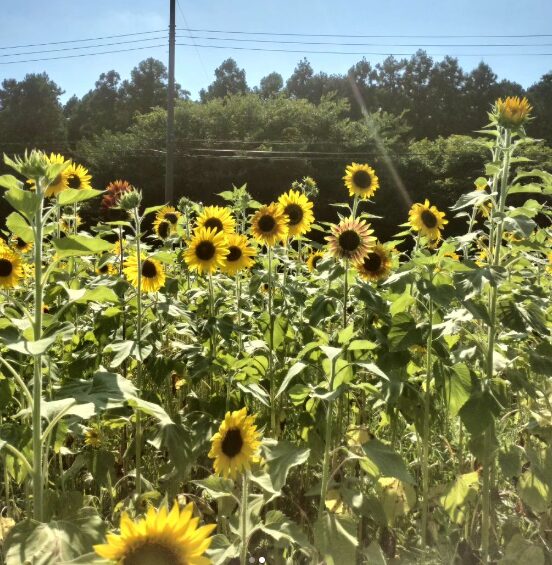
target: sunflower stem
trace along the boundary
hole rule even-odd
[[[277,438],[276,414],[275,397],[275,382],[273,368],[273,339],[274,335],[273,304],[273,296],[272,263],[272,247],[268,246],[268,302],[269,324],[269,360],[268,369],[270,377],[271,430],[275,438]]]
[[[357,213],[359,201],[359,196],[357,195],[355,195],[353,203],[352,214],[352,218],[355,219]]]
[[[247,565],[248,531],[247,533],[248,503],[248,471],[244,470],[242,477],[241,502],[240,508],[241,512],[240,526],[241,538],[241,542],[240,565]]]
[[[348,292],[348,268],[349,264],[348,259],[345,259],[344,285],[343,306],[343,329],[347,328],[347,314]]]
[[[138,398],[141,398],[142,390],[142,352],[141,348],[142,330],[142,269],[141,246],[140,240],[141,234],[141,220],[137,206],[134,210],[135,234],[137,261],[137,269],[138,273],[137,282],[137,308],[136,335],[138,355],[137,372],[137,378],[136,383]],[[142,460],[142,422],[140,409],[136,409],[135,412],[136,425],[135,430],[135,447],[136,469],[136,491],[139,496],[142,490],[142,476],[141,472]]]

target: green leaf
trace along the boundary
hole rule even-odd
[[[14,187],[11,187],[4,195],[4,197],[17,212],[21,213],[27,220],[32,221],[35,215],[40,197],[34,192]]]
[[[16,236],[20,238],[27,243],[34,242],[34,238],[33,231],[26,220],[17,212],[13,212],[9,214],[6,220],[6,225],[9,230]]]
[[[29,355],[41,355],[45,353],[54,342],[59,338],[66,340],[70,338],[74,335],[74,325],[68,322],[65,322],[59,326],[57,330],[50,335],[39,340],[34,341],[20,340],[15,342],[11,342],[6,343],[6,347],[17,352]]]
[[[301,464],[308,460],[310,449],[305,447],[297,447],[286,441],[278,441],[271,439],[265,439],[262,448],[274,490],[280,491],[285,484],[289,470],[293,467]]]
[[[20,181],[13,175],[6,174],[0,176],[0,186],[9,190],[14,189],[21,189],[24,187],[24,183]]]
[[[407,514],[413,508],[416,503],[416,492],[412,486],[397,479],[387,477],[383,477],[378,480],[377,489],[387,520],[388,526],[393,526],[397,518]]]
[[[280,510],[270,510],[266,515],[264,523],[259,526],[259,529],[278,542],[285,541],[297,544],[304,548],[308,548],[310,545],[308,539],[299,526],[288,518]]]
[[[506,546],[503,557],[498,562],[499,565],[518,565],[522,564],[539,565],[545,565],[545,557],[543,548],[526,540],[519,534],[515,534],[509,541]]]
[[[365,457],[360,461],[360,465],[366,473],[377,479],[381,477],[393,477],[398,479],[403,482],[412,484],[413,480],[402,458],[390,447],[375,439],[363,443],[362,447]]]
[[[378,343],[367,340],[354,340],[350,342],[347,348],[350,351],[360,351],[373,350],[379,347]]]
[[[470,397],[463,405],[459,412],[462,421],[469,433],[473,435],[481,435],[494,421],[494,417],[498,407],[495,399],[489,394],[484,394],[477,392]]]
[[[475,471],[473,472],[461,475],[448,487],[444,495],[440,497],[439,501],[453,522],[457,524],[463,524],[466,516],[466,505],[470,502],[474,502],[477,496],[477,492],[479,489],[479,473]]]
[[[545,483],[534,473],[529,469],[522,474],[519,481],[518,486],[519,493],[522,500],[531,507],[532,510],[536,512],[546,512],[548,509],[552,500],[552,494],[549,486]]]
[[[325,512],[314,525],[314,539],[315,545],[326,565],[340,565],[356,562],[356,552],[358,544],[357,535],[357,525],[355,521],[348,517]]]
[[[277,392],[275,398],[277,398],[286,390],[293,378],[303,371],[304,368],[307,367],[307,363],[299,362],[293,365],[288,371]]]
[[[59,194],[58,199],[61,206],[69,205],[88,200],[97,196],[103,192],[92,188],[76,189],[67,188]]]
[[[59,257],[83,256],[99,254],[112,250],[114,244],[99,238],[81,235],[74,235],[58,239],[54,239],[53,244]]]
[[[212,475],[207,478],[208,479],[191,481],[209,494],[213,499],[225,498],[233,494],[234,488],[234,482],[230,479],[225,479],[216,475]]]
[[[144,345],[139,349],[137,342],[128,340],[116,342],[108,345],[104,348],[104,353],[116,353],[110,364],[110,368],[117,368],[130,356],[139,361],[144,361],[149,355],[153,349],[150,344]]]
[[[447,377],[444,382],[446,398],[450,415],[454,417],[457,416],[460,410],[470,397],[470,394],[472,389],[470,371],[467,365],[463,363],[457,363],[452,366],[450,371],[447,371]]]
[[[366,559],[366,563],[369,563],[371,565],[388,565],[382,550],[377,541],[373,541],[363,552],[363,555]]]
[[[402,312],[392,317],[392,324],[388,334],[389,346],[390,351],[399,351],[407,349],[411,346],[421,344],[423,340],[422,332],[416,325],[414,318],[409,314]]]
[[[501,450],[498,456],[499,464],[503,475],[508,478],[519,476],[522,471],[522,462],[521,457],[523,453],[523,449],[520,447],[515,445],[506,450]]]

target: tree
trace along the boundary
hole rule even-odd
[[[245,71],[239,68],[235,60],[231,58],[224,61],[215,71],[215,80],[208,87],[206,92],[203,88],[200,92],[200,98],[203,103],[216,98],[223,98],[229,95],[236,94],[245,94],[249,90],[247,84]]]
[[[65,143],[66,135],[65,122],[59,97],[64,92],[55,82],[51,81],[46,73],[40,74],[27,74],[23,80],[7,79],[3,81],[0,91],[0,141],[19,144],[13,151],[35,146],[49,148]]]
[[[283,87],[283,79],[281,75],[277,72],[273,72],[266,76],[261,79],[259,87],[255,89],[258,94],[264,99],[270,98],[275,96],[281,92]]]
[[[547,140],[547,142],[552,144],[552,71],[541,77],[540,81],[531,86],[527,92],[530,101],[534,107],[535,120],[529,123],[528,128],[529,133],[537,137]]]

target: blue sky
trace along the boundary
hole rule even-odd
[[[177,26],[203,29],[328,34],[379,35],[473,35],[478,37],[466,39],[390,38],[317,38],[279,37],[285,41],[330,41],[354,43],[377,43],[383,46],[316,46],[266,43],[259,46],[283,49],[410,53],[423,43],[533,43],[542,47],[511,47],[507,48],[475,47],[425,47],[430,54],[468,54],[552,52],[552,37],[532,38],[490,38],[486,35],[552,34],[552,0],[447,0],[437,3],[433,0],[352,0],[348,2],[323,0],[285,0],[261,2],[250,0],[205,0],[201,1],[179,0]],[[0,24],[0,78],[21,78],[28,73],[44,71],[65,90],[63,101],[73,94],[81,96],[91,88],[101,72],[115,68],[125,79],[139,61],[150,55],[167,61],[167,47],[149,47],[165,43],[165,39],[153,39],[148,42],[134,42],[146,37],[159,38],[161,34],[131,36],[80,43],[9,49],[5,47],[162,30],[168,26],[168,0],[48,0],[3,1]],[[287,79],[303,53],[254,52],[228,49],[206,49],[182,46],[177,49],[176,80],[196,98],[199,89],[212,82],[214,69],[227,57],[233,57],[246,72],[249,85],[254,85],[269,72],[278,71]],[[552,69],[552,56],[531,57],[511,56],[459,56],[463,68],[469,70],[485,59],[500,77],[516,81],[527,87]],[[317,72],[343,73],[363,55],[305,54]],[[1,64],[10,61],[147,46],[142,50],[78,58],[10,64]],[[108,43],[117,44],[85,50],[75,50],[12,56],[16,53]],[[194,39],[195,44],[252,46],[256,44]],[[385,56],[365,55],[374,64]],[[176,41],[192,43],[183,36]],[[398,47],[397,43],[414,45]],[[211,37],[215,34],[197,34]]]

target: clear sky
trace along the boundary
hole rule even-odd
[[[418,47],[427,49],[429,54],[474,54],[478,56],[459,56],[460,62],[465,70],[470,70],[482,60],[490,64],[499,77],[517,81],[526,87],[539,80],[543,74],[552,70],[552,36],[524,38],[512,36],[530,34],[552,34],[552,0],[378,0],[284,0],[259,2],[251,0],[205,0],[201,1],[179,0],[176,26],[212,30],[310,34],[393,35],[469,35],[473,38],[430,38],[414,37],[382,38],[270,36],[250,36],[192,32],[195,36],[270,40],[378,44],[368,46],[312,45],[237,42],[179,37],[176,42],[225,46],[221,49],[181,46],[177,48],[176,80],[196,98],[199,89],[212,82],[214,69],[227,57],[233,57],[246,72],[249,86],[256,85],[268,72],[277,71],[286,79],[303,56],[308,58],[316,71],[341,74],[361,58],[363,54],[311,54],[304,51],[352,51],[366,54],[366,58],[374,64],[386,57],[368,53],[413,53]],[[65,90],[64,101],[73,93],[81,96],[91,88],[101,72],[116,69],[124,79],[139,61],[151,55],[167,62],[168,52],[163,33],[125,36],[86,42],[19,48],[13,46],[121,35],[167,29],[169,0],[18,0],[0,0],[0,78],[23,78],[25,74],[44,71]],[[141,47],[141,50],[56,60],[3,64],[7,62]],[[257,47],[300,51],[292,53],[231,50],[229,45],[241,47]],[[512,47],[463,47],[467,43],[484,44],[497,43],[516,44]],[[463,44],[459,47],[426,47],[422,44]],[[521,53],[548,53],[548,56],[513,56]],[[103,47],[74,50],[74,46],[103,45]],[[506,53],[510,56],[479,56],[479,54]],[[489,35],[501,35],[513,37],[494,38]],[[45,53],[53,48],[66,50]],[[183,36],[191,32],[179,31],[178,35]],[[529,43],[537,47],[520,47]]]

